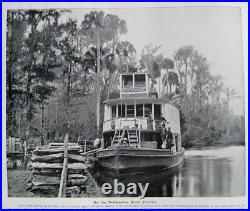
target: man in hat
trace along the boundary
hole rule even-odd
[[[166,141],[167,131],[165,127],[165,124],[163,123],[160,129],[161,139],[162,143],[161,148],[165,149],[167,145]]]
[[[147,117],[147,121],[148,127],[149,129],[153,129],[153,119],[152,114],[150,111]]]
[[[160,120],[162,123],[166,123],[167,122],[165,118],[161,112],[160,115]]]
[[[167,134],[167,148],[170,149],[172,149],[170,148],[174,145],[173,142],[173,135],[171,131],[171,127],[168,127]]]

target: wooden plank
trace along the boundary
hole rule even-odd
[[[36,186],[59,186],[60,184],[60,177],[52,177],[40,176],[39,174],[39,177],[35,177],[32,181],[33,185]]]
[[[86,175],[84,178],[78,179],[72,179],[68,180],[68,185],[71,186],[77,186],[84,185],[87,180],[87,179]]]
[[[58,177],[56,176],[60,177],[61,175],[61,171],[60,169],[56,169],[55,171],[55,169],[51,169],[43,170],[40,171],[36,169],[37,170],[32,170],[32,175],[38,176],[36,175],[38,175],[50,177]]]
[[[81,179],[87,177],[81,174],[70,174],[72,175],[68,175],[68,179],[70,180],[71,179]]]
[[[51,154],[64,153],[64,147],[49,148],[47,147],[40,147],[38,148],[33,151],[33,154],[41,156],[42,155],[47,155]],[[79,154],[81,149],[80,146],[71,146],[70,148],[69,146],[68,152],[72,154]]]
[[[95,153],[99,151],[99,149],[93,149],[95,150],[91,150],[84,153],[81,153],[82,156],[84,156]]]
[[[32,180],[33,186],[59,186],[61,181],[61,178],[59,177],[53,177],[39,176],[37,177],[36,177]],[[67,186],[73,186],[77,185],[77,186],[85,184],[85,183],[87,180],[87,176],[83,176],[83,174],[81,178],[71,178],[66,180],[67,182]]]
[[[53,177],[52,176],[56,177],[54,176],[59,176],[60,178],[62,169],[34,169],[33,171],[32,169],[32,174],[35,175],[41,175]],[[85,175],[87,173],[85,169],[83,170],[78,169],[72,170],[73,169],[68,169],[68,175],[73,174],[80,174]]]
[[[61,163],[47,163],[33,162],[31,166],[32,166],[33,169],[44,169],[42,170],[49,169],[63,169],[64,165]],[[84,170],[88,168],[88,165],[84,163],[79,163],[79,162],[77,163],[68,163],[68,169],[75,170]]]
[[[85,163],[87,159],[85,156],[72,154],[68,154],[68,157],[69,161],[74,161],[78,162]]]
[[[56,163],[63,162],[64,153],[59,153],[57,154],[44,155],[40,156],[36,155],[33,154],[31,158],[32,162],[38,162],[51,163],[49,162]],[[86,157],[79,155],[72,154],[68,154],[68,158],[69,162],[78,162],[85,163],[87,159],[86,158]]]
[[[51,143],[47,146],[52,147],[64,147],[64,143]],[[75,146],[79,147],[79,144],[75,143],[68,143],[68,146]]]
[[[63,169],[61,175],[61,179],[60,184],[58,197],[60,198],[64,197],[65,199],[66,195],[67,180],[67,176],[68,160],[68,141],[69,137],[68,133],[67,133],[64,139],[64,156]]]
[[[51,162],[56,163],[61,161],[62,163],[63,157],[63,153],[60,153],[56,154],[44,155],[40,156],[33,154],[31,158],[32,162]]]

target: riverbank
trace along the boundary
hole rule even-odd
[[[52,193],[50,194],[36,194],[25,190],[27,186],[27,181],[31,176],[31,172],[27,170],[23,170],[22,167],[20,167],[16,169],[9,169],[7,170],[8,184],[8,196],[11,197],[32,197],[32,198],[36,197],[53,198],[58,197],[57,194]],[[80,194],[74,196],[71,198],[78,197],[76,198],[96,197],[100,197],[101,193],[99,188],[90,173],[89,172],[87,176],[88,178],[86,182],[86,191]]]

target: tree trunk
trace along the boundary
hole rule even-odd
[[[184,90],[185,94],[187,94],[187,74],[188,68],[187,70],[188,66],[187,62],[185,62],[185,76],[184,81],[185,79],[185,83],[184,87],[185,85]]]
[[[31,75],[33,69],[35,65],[35,57],[34,53],[35,53],[34,47],[34,43],[30,50],[31,56],[31,58],[28,70],[27,77],[26,94],[26,124],[27,122],[26,131],[26,135],[25,133],[26,139],[29,138],[30,134],[31,125],[32,115],[31,106],[32,102],[31,89],[32,82]],[[35,31],[37,27],[37,20],[34,18],[33,22],[31,26],[31,32],[30,36],[35,36]]]
[[[55,138],[58,139],[59,137],[59,128],[58,113],[58,103],[59,105],[58,100],[59,102],[58,98],[59,98],[57,95],[56,108],[56,125]]]
[[[160,67],[160,72],[159,85],[159,91],[158,95],[160,96],[158,96],[160,99],[161,95],[161,86],[162,80],[161,69]]]
[[[70,90],[71,80],[71,76],[72,68],[70,63],[69,65],[68,74],[67,89],[67,106],[66,104],[67,108],[66,110],[67,120],[67,133],[69,132],[70,122]]]
[[[26,132],[26,137],[27,139],[30,135],[31,123],[31,118],[32,120],[31,115],[32,117],[31,111],[32,113],[31,108],[31,70],[33,67],[32,63],[31,65],[31,69],[30,67],[27,74],[27,78],[26,95],[27,95],[26,98],[26,121],[27,125]]]
[[[8,88],[8,96],[9,104],[8,115],[9,125],[7,126],[8,128],[7,135],[12,136],[13,128],[13,101],[12,84],[12,74],[13,56],[13,52],[14,48],[13,43],[13,26],[14,12],[12,12],[11,16],[11,20],[12,20],[10,24],[10,34],[9,41],[10,45],[9,54],[8,71],[9,73],[7,78]]]
[[[166,73],[167,79],[166,77],[167,83],[167,87],[166,85],[167,89],[167,96],[169,93],[169,87],[168,89],[169,83],[169,79],[168,75],[169,77],[168,73],[168,69],[166,69]]]
[[[109,76],[108,82],[109,80],[108,85],[108,87],[107,100],[109,99],[111,86],[112,76],[113,74],[110,73]]]
[[[97,108],[96,112],[97,120],[96,124],[97,128],[97,134],[99,137],[100,127],[100,99],[101,101],[100,96],[101,98],[100,91],[100,67],[101,69],[100,64],[100,36],[99,27],[97,30],[96,42],[97,54]]]
[[[41,145],[44,145],[45,137],[45,126],[44,121],[45,123],[44,118],[44,100],[42,100],[41,112],[42,118],[42,129],[41,127],[42,131],[42,134]]]

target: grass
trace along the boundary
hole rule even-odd
[[[32,175],[30,171],[21,169],[21,167],[16,168],[18,169],[8,169],[7,173],[8,181],[8,196],[11,197],[39,197],[50,198],[57,197],[57,195],[53,194],[38,194],[30,192],[25,190],[27,186],[27,181]],[[87,174],[88,178],[86,182],[86,192],[79,195],[73,197],[81,198],[90,197],[100,197],[100,191],[96,183],[92,177],[90,173]]]

